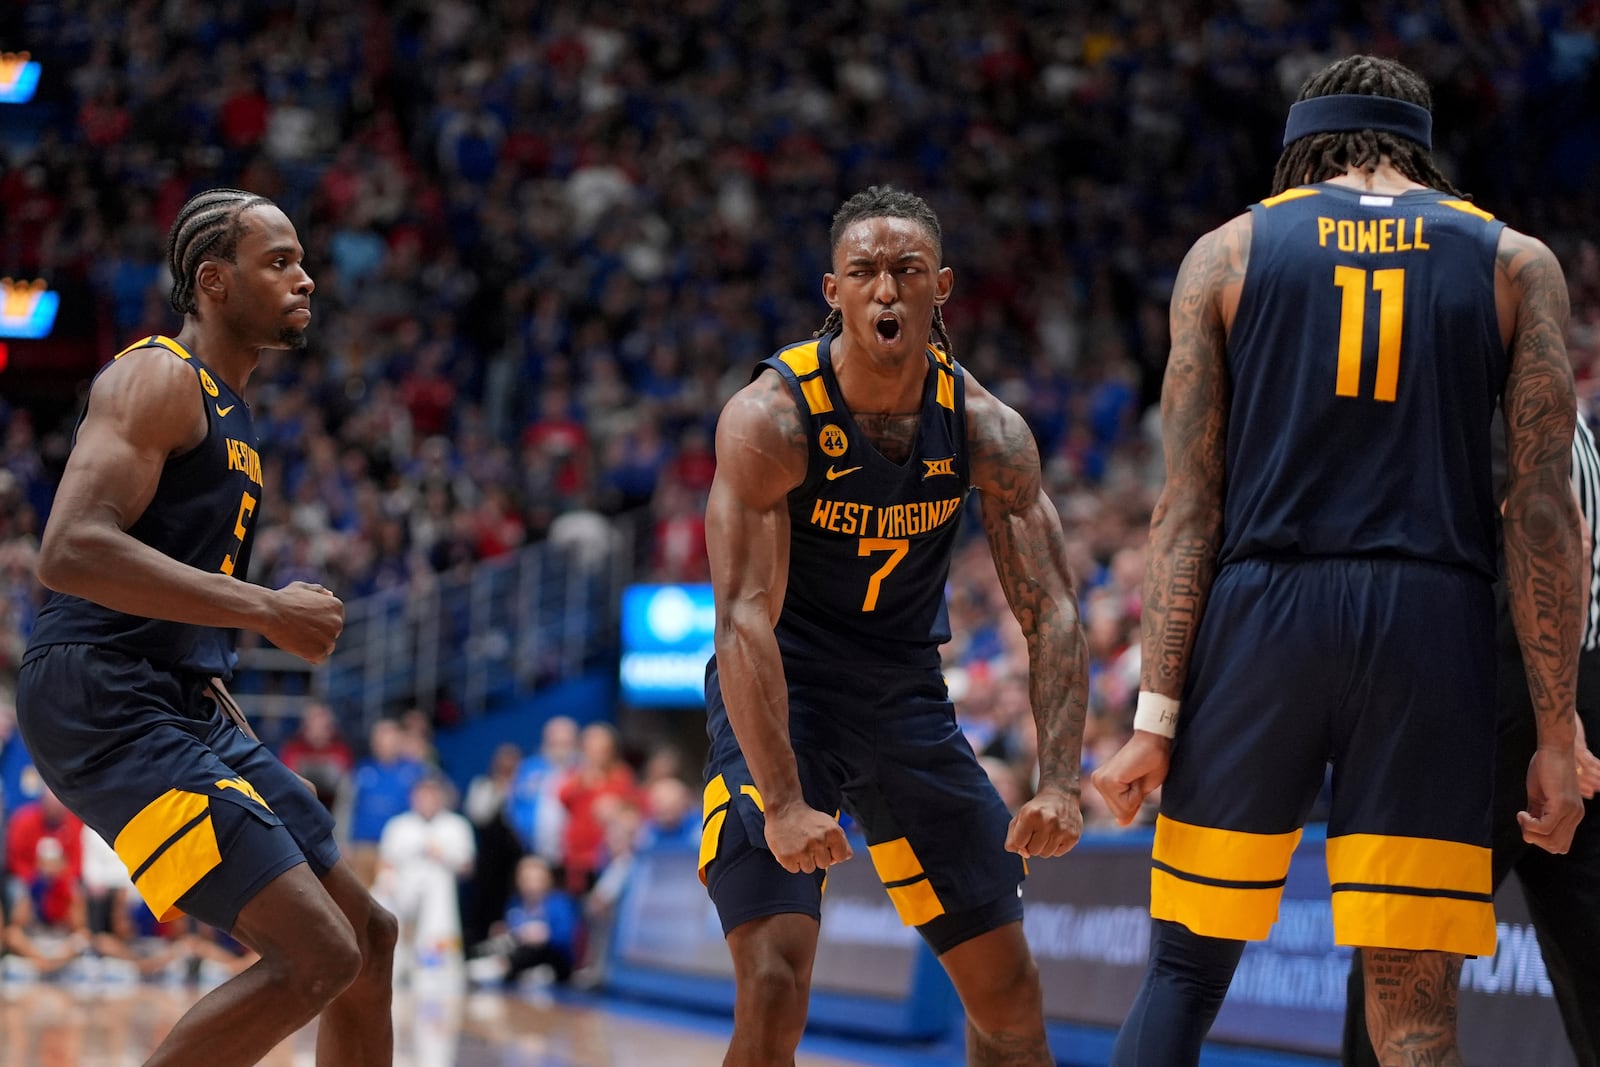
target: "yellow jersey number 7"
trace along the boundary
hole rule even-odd
[[[879,569],[871,575],[862,607],[862,612],[873,612],[876,608],[883,581],[900,563],[909,551],[909,539],[861,538],[858,547],[858,556],[866,557],[878,553],[889,552],[889,557]]]

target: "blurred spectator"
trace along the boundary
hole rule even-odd
[[[474,777],[469,784],[462,810],[474,827],[476,842],[471,898],[464,910],[464,940],[469,946],[487,938],[490,925],[503,915],[514,878],[515,866],[525,850],[507,818],[507,808],[522,760],[521,749],[508,741],[496,747],[488,771]]]
[[[20,735],[16,730],[14,694],[9,686],[0,684],[0,825],[7,816],[39,798],[44,788]]]
[[[598,875],[591,890],[583,899],[583,910],[588,936],[583,955],[583,965],[574,975],[575,983],[587,989],[603,983],[605,962],[615,921],[617,906],[630,880],[635,858],[647,835],[640,809],[628,800],[616,795],[604,795],[594,802],[594,815],[603,828],[603,848]],[[669,801],[662,811],[663,817],[672,822],[671,808],[677,802]]]
[[[83,824],[46,788],[37,801],[26,804],[10,815],[6,828],[6,872],[31,896],[40,920],[53,925],[62,921],[81,894]]]
[[[579,728],[573,718],[557,715],[547,720],[542,731],[540,749],[523,759],[517,770],[507,807],[507,816],[524,849],[544,857],[552,866],[559,867],[562,860],[567,811],[560,799],[559,791],[568,771],[576,764]]]
[[[161,925],[148,910],[113,847],[86,825],[82,831],[82,889],[85,903],[86,929],[94,952],[105,962],[102,977],[108,979],[121,976],[131,979],[154,976],[171,969],[181,978],[187,959],[183,951],[181,934],[184,919]]]
[[[672,846],[698,847],[700,842],[701,820],[697,795],[681,779],[674,777],[661,777],[648,782],[644,787],[645,807],[645,820],[640,832],[639,847]]]
[[[459,986],[464,980],[459,880],[470,871],[475,853],[472,825],[465,817],[447,808],[447,785],[441,777],[430,773],[420,778],[410,790],[410,809],[393,817],[384,827],[380,845],[381,869],[373,893],[394,911],[400,922],[400,937],[396,951],[395,980],[446,990]]]
[[[42,974],[54,973],[78,958],[89,946],[85,898],[81,888],[83,825],[46,789],[39,798],[11,814],[6,830],[6,863],[8,902],[5,946],[23,965],[21,972],[7,971],[13,978],[30,971]]]
[[[616,731],[610,724],[594,723],[584,727],[580,737],[578,762],[561,784],[558,796],[568,814],[563,843],[564,884],[569,891],[581,896],[591,888],[601,869],[606,853],[606,828],[598,810],[603,800],[619,801],[632,805],[636,792],[634,773],[620,758]]]
[[[437,750],[434,743],[434,723],[428,713],[420,708],[412,707],[404,711],[399,718],[403,737],[402,748],[405,756],[430,768],[437,768],[439,764]]]
[[[538,969],[548,968],[548,980],[563,983],[573,974],[580,925],[578,905],[570,895],[558,888],[550,865],[542,856],[530,855],[519,860],[515,872],[515,892],[501,922],[496,922],[492,938],[479,947],[477,957],[467,966],[475,983],[516,982],[526,973],[538,979]]]
[[[386,719],[375,724],[370,735],[370,756],[358,765],[352,777],[352,799],[349,823],[350,861],[353,869],[364,885],[372,885],[377,872],[379,843],[388,821],[408,810],[413,787],[428,773],[428,767],[406,752],[406,738],[398,722]]]
[[[285,765],[311,782],[324,806],[332,810],[339,799],[353,769],[354,759],[349,747],[340,735],[337,723],[329,706],[318,701],[305,705],[297,733],[283,746],[280,756]]]

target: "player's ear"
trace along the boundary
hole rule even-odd
[[[950,297],[953,287],[954,276],[951,267],[941,267],[936,274],[936,288],[934,302],[935,306],[942,306]]]
[[[825,300],[831,309],[839,310],[838,289],[837,278],[831,271],[824,275],[822,287]]]
[[[196,269],[195,287],[197,292],[204,292],[217,302],[225,302],[227,297],[227,274],[222,268],[222,263],[213,259],[204,259]]]

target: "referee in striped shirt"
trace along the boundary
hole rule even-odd
[[[1573,1054],[1579,1067],[1600,1067],[1600,798],[1600,762],[1587,746],[1600,747],[1600,536],[1600,453],[1585,414],[1580,409],[1572,451],[1572,483],[1584,523],[1590,562],[1590,596],[1580,648],[1577,690],[1579,780],[1587,808],[1567,854],[1554,855],[1525,843],[1516,816],[1525,806],[1528,767],[1536,747],[1536,723],[1520,652],[1502,584],[1497,586],[1499,666],[1497,696],[1499,727],[1493,819],[1493,885],[1497,889],[1512,871],[1521,882]],[[1349,982],[1342,1057],[1343,1067],[1378,1067],[1365,1024],[1360,954],[1355,953]],[[1504,440],[1499,417],[1495,419],[1497,491],[1503,486]]]

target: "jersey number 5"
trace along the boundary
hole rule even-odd
[[[231,576],[235,570],[237,553],[242,552],[243,543],[247,533],[246,522],[247,517],[252,517],[257,501],[252,495],[247,492],[242,495],[241,502],[234,532],[238,540],[236,548],[226,556],[220,568],[221,572]]]
[[[1336,386],[1336,395],[1344,397],[1359,397],[1362,359],[1365,336],[1368,270],[1337,265],[1334,269],[1334,285],[1342,291]],[[1378,358],[1373,398],[1380,401],[1395,402],[1401,347],[1405,276],[1404,268],[1390,268],[1371,271],[1372,288],[1379,293]]]
[[[867,556],[884,551],[890,554],[886,562],[870,577],[865,598],[862,607],[862,612],[871,612],[875,610],[883,581],[900,563],[909,551],[909,539],[861,538],[858,547],[858,556]]]

